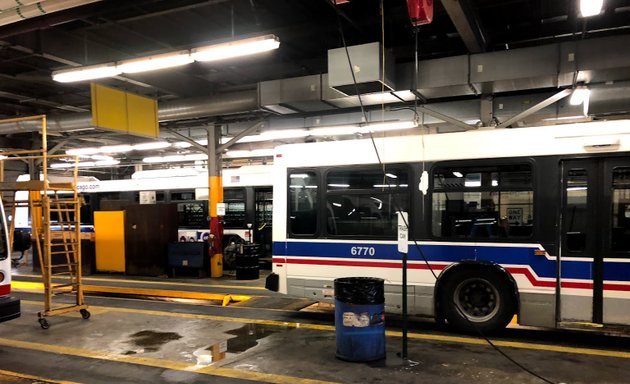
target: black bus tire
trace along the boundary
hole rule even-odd
[[[443,317],[447,320],[448,324],[457,330],[468,333],[475,333],[480,332],[487,334],[500,331],[508,325],[516,312],[516,301],[513,288],[510,282],[497,271],[487,268],[467,268],[452,272],[443,283],[439,300]]]

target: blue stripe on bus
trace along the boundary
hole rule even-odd
[[[504,265],[528,265],[540,278],[556,278],[556,262],[541,255],[535,255],[534,251],[539,248],[528,246],[513,246],[503,247],[480,245],[424,244],[420,248],[428,261],[449,263],[464,260],[473,260],[495,262]],[[350,243],[296,242],[273,242],[273,256],[313,257],[330,258],[361,259],[400,260],[400,255],[395,244]],[[561,266],[563,278],[588,280],[592,280],[592,262],[586,261],[562,261]],[[630,281],[630,263],[626,262],[605,263],[604,270],[604,279],[611,281]],[[412,261],[424,261],[416,247],[410,244],[408,258]],[[369,247],[374,249],[374,256],[367,255],[360,249],[358,254],[353,255],[351,250],[356,247]]]

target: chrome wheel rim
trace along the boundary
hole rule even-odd
[[[481,278],[471,278],[463,281],[457,286],[454,292],[453,299],[456,306],[461,314],[465,315],[471,322],[479,323],[487,321],[493,318],[498,312],[500,308],[500,296],[498,291],[493,284],[486,280]]]

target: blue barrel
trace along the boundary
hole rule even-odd
[[[364,362],[384,359],[386,355],[385,344],[384,299],[384,280],[379,278],[358,277],[334,279],[335,297],[336,357],[343,360]]]

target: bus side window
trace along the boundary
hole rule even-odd
[[[288,196],[289,226],[288,230],[290,234],[301,235],[316,235],[318,216],[318,203],[317,176],[314,172],[295,172],[289,174]]]

